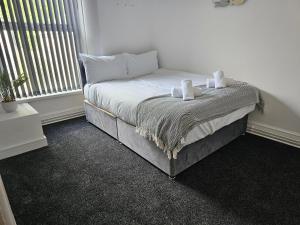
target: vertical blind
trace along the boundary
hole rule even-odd
[[[78,73],[77,56],[81,48],[78,13],[78,0],[0,0],[0,69],[7,71],[11,80],[17,79],[18,74],[24,73],[29,78],[25,85],[15,90],[15,94],[17,98],[24,98],[80,89],[80,85]]]

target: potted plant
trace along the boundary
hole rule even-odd
[[[0,70],[0,95],[2,98],[2,106],[4,110],[8,113],[16,111],[17,107],[18,106],[16,101],[14,92],[13,90],[18,88],[18,87],[22,85],[27,81],[27,77],[23,74],[20,75],[17,80],[10,81],[8,73],[6,71],[2,72]]]

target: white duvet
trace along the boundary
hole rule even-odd
[[[98,107],[110,112],[125,121],[135,126],[135,118],[137,105],[142,101],[148,98],[159,95],[170,93],[172,87],[180,87],[181,83],[181,80],[187,79],[192,80],[194,86],[202,85],[206,85],[206,79],[211,76],[163,69],[160,69],[151,74],[128,80],[120,80],[108,81],[90,85],[90,84],[85,85],[84,90],[85,98],[91,103]],[[194,128],[181,140],[183,145],[187,145],[195,142],[211,134],[225,126],[243,117],[255,109],[255,105],[244,107],[224,116],[205,122]]]

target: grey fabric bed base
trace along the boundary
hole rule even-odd
[[[179,152],[176,160],[173,159],[169,160],[166,154],[153,143],[144,138],[135,132],[135,127],[125,122],[113,115],[93,105],[86,100],[85,99],[84,106],[87,120],[94,125],[118,140],[126,146],[148,161],[171,177],[174,177],[197,162],[214,152],[246,132],[247,122],[247,116],[217,131],[212,135],[210,135],[196,142],[185,147]]]

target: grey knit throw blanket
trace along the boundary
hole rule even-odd
[[[178,152],[182,149],[181,139],[187,135],[193,128],[201,123],[223,116],[240,108],[254,104],[259,102],[259,91],[246,83],[238,82],[237,81],[222,89],[204,88],[202,90],[202,95],[190,101],[184,101],[179,98],[174,98],[169,95],[156,96],[145,100],[137,106],[136,125],[136,129],[137,133],[150,140],[155,142],[157,146],[168,154],[169,159],[173,157],[175,160]]]

